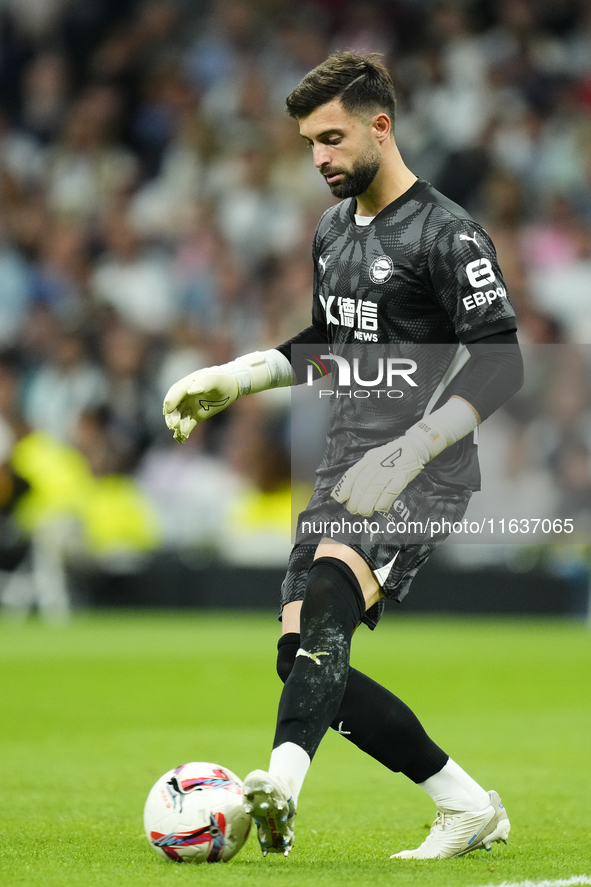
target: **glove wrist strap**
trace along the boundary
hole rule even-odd
[[[260,392],[271,388],[286,387],[292,384],[291,364],[283,354],[275,349],[262,352],[255,352],[242,356],[220,368],[232,373],[237,378],[240,396]]]
[[[445,449],[464,437],[476,428],[479,423],[479,418],[475,410],[466,401],[453,396],[444,406],[424,418],[410,428],[406,433],[412,440],[418,455],[425,463],[431,460]]]

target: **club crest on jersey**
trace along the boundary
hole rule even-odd
[[[376,284],[382,284],[388,281],[392,276],[394,269],[393,261],[389,256],[383,255],[374,260],[369,270],[370,279]]]

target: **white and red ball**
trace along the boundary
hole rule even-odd
[[[195,863],[227,861],[237,854],[247,840],[252,818],[244,812],[242,805],[242,782],[231,770],[216,764],[207,762],[192,762],[177,767],[167,772],[158,780],[149,793],[144,810],[144,828],[150,844],[161,856],[179,862],[187,861]]]

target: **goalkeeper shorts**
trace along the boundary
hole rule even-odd
[[[454,523],[463,519],[472,494],[471,490],[439,483],[425,472],[421,472],[398,497],[387,514],[375,514],[369,518],[351,515],[326,492],[316,489],[307,508],[299,517],[297,541],[291,552],[286,576],[281,587],[281,610],[288,603],[303,600],[309,571],[318,543],[325,537],[349,546],[364,559],[379,581],[386,598],[401,601],[408,592],[413,578],[438,544],[448,536]],[[386,606],[384,598],[366,612],[363,622],[374,630]]]

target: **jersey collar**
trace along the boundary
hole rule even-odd
[[[402,194],[377,214],[369,225],[364,227],[370,228],[377,221],[394,212],[401,206],[408,201],[414,198],[420,191],[429,186],[428,182],[418,177],[417,180]],[[347,209],[350,221],[355,224],[356,198],[354,197],[349,199],[349,205]]]

